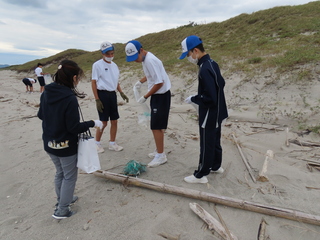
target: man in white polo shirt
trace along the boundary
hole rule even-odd
[[[35,73],[39,82],[40,88],[40,92],[41,94],[44,90],[45,82],[44,75],[45,75],[42,70],[43,65],[40,63],[38,63],[37,66],[36,70],[35,68]]]
[[[112,61],[114,56],[114,49],[113,45],[109,42],[103,42],[100,47],[101,52],[103,57],[99,60],[94,63],[92,67],[92,88],[96,103],[97,111],[98,109],[99,119],[102,121],[103,125],[102,131],[97,131],[95,139],[96,139],[97,149],[99,153],[105,152],[100,142],[103,132],[109,120],[111,124],[110,129],[110,133],[109,150],[118,151],[124,150],[122,146],[117,145],[116,140],[117,128],[117,124],[119,116],[118,110],[116,90],[120,92],[121,97],[127,102],[129,101],[128,97],[123,93],[118,81],[120,72],[117,65]]]

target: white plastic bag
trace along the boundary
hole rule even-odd
[[[51,75],[52,74],[46,74],[42,77],[44,77],[45,83],[46,85],[51,83],[52,82],[53,82]]]
[[[79,138],[78,147],[78,158],[77,167],[86,172],[87,173],[91,173],[101,169],[99,158],[96,146],[95,140],[92,136],[85,134],[81,134]]]
[[[138,123],[141,125],[147,126],[149,125],[150,117],[150,109],[146,102],[140,104],[141,106],[141,111],[138,116]],[[134,87],[133,86],[133,90],[136,101],[138,101],[141,96],[140,95],[140,91]]]

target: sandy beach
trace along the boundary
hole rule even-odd
[[[31,239],[35,240],[52,239],[64,239],[161,240],[165,239],[200,240],[222,239],[217,233],[209,230],[204,223],[189,207],[189,203],[197,203],[219,221],[219,214],[229,230],[240,240],[256,240],[262,218],[266,221],[266,239],[275,240],[320,240],[320,226],[254,212],[135,186],[128,186],[79,171],[75,193],[80,199],[72,207],[77,213],[70,218],[59,221],[51,217],[56,202],[53,182],[55,171],[54,165],[43,149],[41,121],[36,117],[40,96],[38,83],[34,85],[35,93],[26,93],[22,78],[33,76],[6,70],[0,72],[0,100],[1,130],[0,183],[1,189],[0,204],[3,208],[0,214],[0,239],[7,240]],[[198,163],[199,149],[197,114],[193,107],[182,100],[197,91],[197,81],[187,86],[184,77],[170,76],[172,84],[172,102],[168,128],[165,134],[165,149],[168,159],[167,163],[155,168],[149,168],[137,178],[237,199],[274,207],[289,209],[313,215],[320,216],[320,171],[307,163],[313,162],[320,163],[320,146],[305,146],[301,143],[313,143],[320,145],[320,135],[297,127],[299,122],[304,122],[310,125],[319,125],[320,110],[319,105],[320,80],[316,77],[303,84],[287,84],[290,77],[285,75],[279,78],[272,72],[263,73],[250,81],[245,81],[241,75],[222,72],[226,81],[225,92],[230,115],[222,127],[223,167],[226,171],[222,174],[209,174],[209,184],[189,184],[183,181],[184,177],[193,173]],[[120,119],[118,123],[117,143],[125,148],[122,152],[115,152],[107,150],[99,155],[102,170],[120,174],[128,160],[134,160],[146,164],[151,160],[147,157],[155,148],[151,131],[148,126],[138,123],[138,117],[142,110],[141,106],[136,103],[132,89],[134,84],[141,76],[122,74],[120,81],[122,88],[130,99],[130,103],[124,103],[118,93]],[[87,97],[79,101],[85,120],[98,119],[90,82],[90,74],[78,86],[79,90],[87,93]],[[267,150],[273,150],[274,157],[269,159],[266,174],[268,182],[253,181],[236,144],[238,144],[243,153],[256,180],[265,162]],[[102,138],[102,143],[106,148],[109,138],[109,125]],[[318,64],[315,72],[320,71]]]

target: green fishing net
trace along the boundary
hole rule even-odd
[[[141,174],[141,173],[146,171],[146,164],[142,164],[134,160],[130,160],[126,165],[123,170],[123,172],[125,175],[132,176],[137,176]]]

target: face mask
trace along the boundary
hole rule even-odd
[[[188,61],[194,64],[197,64],[198,63],[198,59],[196,58],[197,59],[192,58],[191,54],[190,56],[187,57]]]
[[[112,61],[114,57],[104,57],[104,60],[108,62],[111,62]]]

